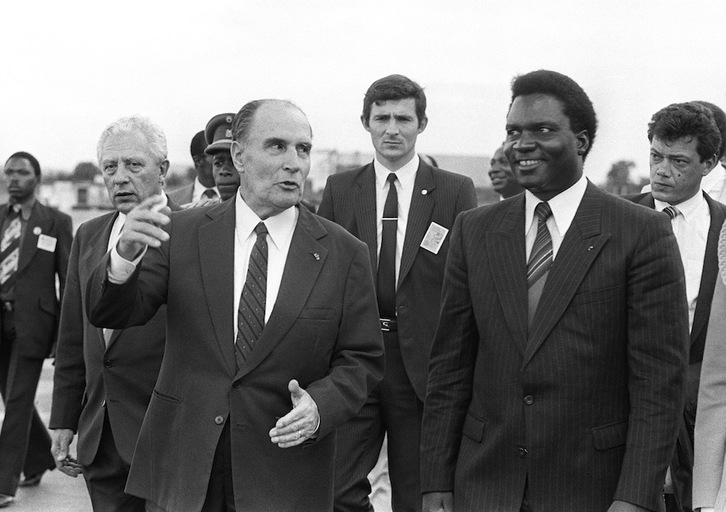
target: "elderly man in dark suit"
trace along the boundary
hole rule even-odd
[[[50,437],[35,408],[34,399],[44,359],[50,354],[56,337],[59,313],[59,298],[56,291],[56,278],[59,282],[62,296],[72,238],[72,222],[69,216],[41,204],[36,198],[36,190],[41,178],[40,165],[34,156],[25,152],[17,152],[8,159],[4,168],[4,179],[10,199],[9,203],[0,206],[0,388],[5,406],[5,414],[0,432],[0,509],[13,502],[18,485],[37,485],[45,471],[55,467],[50,452]],[[25,478],[20,482],[21,471]]]
[[[355,418],[339,429],[336,465],[336,512],[371,511],[369,496],[371,486],[366,477],[376,464],[386,433],[388,446],[388,464],[392,490],[392,508],[395,512],[420,510],[420,472],[419,459],[420,429],[426,386],[429,353],[438,315],[445,263],[449,248],[449,232],[458,213],[476,206],[474,186],[470,178],[436,168],[419,159],[415,151],[417,137],[427,126],[425,93],[418,84],[401,75],[392,75],[373,82],[365,94],[361,123],[370,134],[375,151],[375,160],[362,168],[331,176],[326,186],[318,214],[339,224],[367,244],[373,273],[377,280],[377,291],[386,355],[386,376]]]
[[[673,449],[683,405],[688,329],[684,275],[676,241],[667,216],[600,191],[583,176],[583,164],[596,133],[596,118],[590,99],[573,80],[556,72],[541,70],[517,77],[512,84],[512,102],[507,116],[505,152],[525,193],[460,215],[453,229],[439,323],[432,350],[422,436],[422,478],[424,510],[581,511],[655,511],[662,502],[662,484]]]
[[[88,316],[95,325],[118,328],[145,323],[163,303],[167,304],[167,343],[159,377],[141,430],[126,491],[146,499],[148,511],[331,511],[336,429],[358,411],[383,373],[383,350],[367,247],[340,227],[298,206],[310,165],[312,131],[304,113],[291,103],[279,100],[259,100],[246,104],[234,118],[231,154],[241,179],[238,196],[217,205],[171,214],[154,199],[144,201],[130,212],[118,243],[97,268],[88,284]]]
[[[166,202],[162,186],[168,167],[166,139],[162,130],[147,118],[131,117],[117,120],[104,130],[98,144],[98,159],[109,196],[116,210],[86,222],[78,228],[71,252],[66,291],[63,301],[56,361],[50,427],[53,431],[53,451],[58,469],[71,476],[83,472],[94,510],[107,512],[120,511],[144,511],[144,500],[125,494],[124,489],[137,438],[160,368],[165,343],[166,311],[163,307],[145,325],[126,329],[101,329],[91,325],[84,311],[86,300],[85,284],[94,268],[117,239],[128,214],[138,203],[152,196]],[[78,465],[67,457],[74,433],[78,434]],[[178,206],[169,199],[169,209],[178,210]]]
[[[648,138],[650,142],[650,172],[651,192],[630,197],[632,201],[668,215],[678,242],[686,279],[690,335],[689,342],[690,346],[686,402],[675,454],[666,480],[665,495],[667,512],[692,512],[692,484],[694,431],[699,383],[712,298],[718,273],[717,247],[720,229],[726,218],[726,206],[714,200],[700,188],[702,180],[717,164],[721,137],[710,111],[700,104],[693,102],[668,105],[654,114],[648,126]]]

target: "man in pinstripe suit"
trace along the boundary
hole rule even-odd
[[[602,192],[583,177],[583,164],[596,133],[596,118],[592,104],[578,84],[560,73],[542,70],[517,77],[513,83],[505,152],[526,194],[460,215],[453,229],[439,323],[432,350],[422,432],[422,484],[424,510],[537,512],[657,510],[661,505],[662,481],[673,450],[684,396],[684,374],[687,360],[688,320],[683,270],[676,241],[667,216]]]
[[[371,490],[367,476],[377,462],[385,434],[388,440],[388,460],[392,491],[392,511],[397,512],[420,510],[419,458],[420,428],[427,376],[428,359],[439,309],[445,262],[449,246],[448,234],[458,213],[477,206],[472,179],[430,166],[415,154],[416,138],[427,126],[425,93],[418,84],[401,75],[392,75],[375,81],[366,92],[361,119],[363,126],[370,134],[376,152],[375,161],[361,168],[331,176],[326,186],[318,214],[339,224],[367,244],[377,283],[378,301],[386,354],[386,370],[382,383],[376,387],[359,414],[340,428],[337,443],[335,491],[335,511],[340,512],[363,512],[372,510],[368,496]],[[386,228],[392,224],[395,232],[389,254],[386,250]],[[394,214],[385,212],[392,194],[397,197],[398,207]],[[390,283],[385,281],[386,253],[390,256]],[[390,297],[385,295],[386,284],[390,285]]]

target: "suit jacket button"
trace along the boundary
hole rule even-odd
[[[218,425],[222,425],[224,422],[224,417],[222,416],[217,416],[216,418],[215,416],[214,422]]]
[[[531,405],[534,403],[534,399],[532,395],[526,395],[524,398],[524,403],[527,405]]]
[[[518,447],[517,452],[518,452],[518,456],[523,458],[527,456],[528,454],[528,452],[526,448],[524,447]]]
[[[113,364],[111,360],[104,360],[104,367],[109,368],[113,367]]]
[[[239,381],[235,381],[233,384],[233,388],[239,388],[241,386],[241,382]]]

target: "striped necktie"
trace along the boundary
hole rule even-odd
[[[528,300],[528,322],[530,326],[533,320],[546,280],[546,278],[553,261],[553,252],[552,241],[550,233],[546,223],[548,218],[552,215],[551,209],[547,202],[540,202],[535,209],[535,216],[538,220],[537,233],[527,266]]]
[[[16,274],[18,267],[20,239],[22,231],[22,227],[20,217],[20,205],[13,205],[10,209],[7,218],[7,227],[3,233],[0,243],[0,290],[5,291],[10,290],[14,285]]]
[[[680,213],[678,209],[676,207],[670,206],[665,207],[662,211],[668,215],[671,220],[675,219],[678,215]]]
[[[235,357],[238,369],[246,361],[254,349],[264,327],[265,318],[268,254],[267,236],[268,231],[264,223],[260,222],[255,228],[257,238],[250,255],[247,274],[238,307],[238,332],[235,344]]]

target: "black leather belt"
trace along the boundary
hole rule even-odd
[[[398,331],[397,323],[397,319],[385,318],[380,318],[380,323],[382,332],[393,332]]]
[[[1,303],[0,301],[0,306],[3,312],[10,312],[14,311],[14,301],[2,301]]]

